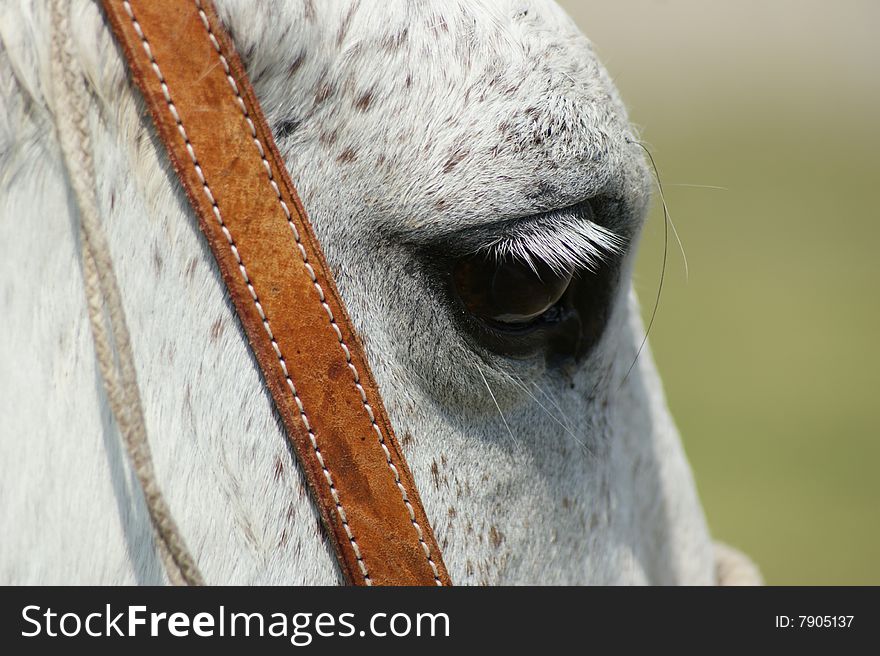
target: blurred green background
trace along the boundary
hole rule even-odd
[[[681,236],[691,270],[686,281],[681,255],[671,240],[666,284],[650,342],[690,459],[713,535],[747,551],[758,563],[768,584],[880,584],[880,450],[877,395],[880,385],[878,282],[880,278],[880,199],[880,2],[795,0],[621,0],[617,2],[568,0],[561,3],[593,42],[615,80],[658,164],[671,214]],[[662,259],[663,215],[656,201],[641,246],[636,283],[646,316],[654,302]]]

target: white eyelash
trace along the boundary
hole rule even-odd
[[[626,239],[609,230],[586,219],[574,220],[568,214],[556,216],[550,215],[538,225],[515,229],[484,247],[482,251],[499,260],[514,259],[524,263],[537,273],[539,264],[548,267],[555,273],[563,275],[579,269],[595,272],[601,264],[611,256],[621,253],[626,244]]]

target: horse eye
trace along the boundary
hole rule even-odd
[[[572,278],[571,272],[560,275],[545,265],[539,264],[533,269],[528,264],[509,259],[498,260],[479,254],[458,259],[453,270],[453,281],[458,296],[471,314],[490,323],[511,324],[518,327],[525,325],[539,317],[555,305],[566,291]]]

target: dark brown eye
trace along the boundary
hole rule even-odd
[[[539,264],[533,269],[527,263],[510,260],[498,260],[479,254],[466,257],[457,261],[453,270],[453,280],[457,294],[472,315],[492,323],[520,326],[526,325],[550,310],[561,299],[573,277],[570,272],[560,275],[545,265]]]

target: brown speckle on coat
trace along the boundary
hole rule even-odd
[[[469,150],[461,146],[457,146],[450,154],[442,169],[444,174],[451,172],[460,162],[466,158],[469,153]]]
[[[359,96],[355,103],[355,108],[360,111],[366,111],[369,107],[372,100],[372,90],[366,92]]]
[[[436,460],[432,460],[431,471],[432,478],[435,488],[439,490],[440,484],[440,477],[439,468]]]
[[[353,148],[349,147],[344,149],[341,154],[337,157],[337,161],[341,163],[349,163],[354,162],[357,158],[357,152]]]
[[[216,342],[220,337],[223,331],[223,321],[222,316],[214,321],[211,327],[210,334],[210,338],[211,342]]]
[[[492,546],[496,549],[500,546],[504,539],[503,532],[499,531],[494,525],[490,527],[489,540]]]

